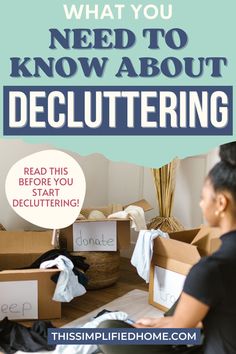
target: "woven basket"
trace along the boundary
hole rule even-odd
[[[120,256],[120,252],[119,251],[115,252],[74,252],[71,254],[86,257],[86,261],[90,266],[86,274],[89,280],[87,287],[87,289],[98,289],[107,287],[113,284],[118,280],[119,276]]]

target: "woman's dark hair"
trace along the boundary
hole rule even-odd
[[[226,162],[236,167],[236,142],[232,142],[232,143],[225,144],[220,146],[220,150],[219,153],[221,160]]]
[[[221,191],[225,190],[229,191],[232,195],[236,202],[236,142],[233,142],[220,146],[219,154],[221,161],[215,165],[209,173],[208,176],[212,184],[215,191]]]

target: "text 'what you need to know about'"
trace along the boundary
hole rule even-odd
[[[170,86],[166,87],[156,86],[56,86],[4,86],[4,135],[170,135],[232,135],[233,128],[232,117],[232,86]],[[185,29],[177,27],[171,28],[154,27],[138,29],[118,27],[112,28],[85,27],[79,28],[48,28],[49,40],[47,46],[53,55],[46,58],[37,56],[29,57],[11,56],[10,61],[10,78],[61,78],[68,79],[76,77],[81,78],[95,77],[103,79],[107,76],[117,79],[128,78],[163,78],[174,79],[179,77],[196,79],[202,77],[221,80],[228,66],[228,59],[224,56],[212,56],[212,55],[193,57],[184,52],[189,45],[189,35]],[[136,21],[140,19],[154,20],[159,16],[163,20],[171,20],[173,13],[173,5],[147,3],[143,4],[82,4],[63,5],[63,11],[67,20],[114,20],[122,20],[127,14]],[[144,50],[144,56],[138,57],[133,52],[140,44]],[[117,53],[116,62],[113,57]],[[102,49],[104,55],[100,55]]]

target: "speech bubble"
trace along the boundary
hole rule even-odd
[[[9,204],[18,215],[33,224],[44,228],[55,229],[60,229],[69,226],[75,221],[79,214],[83,204],[86,188],[86,184],[84,174],[80,166],[76,160],[66,153],[56,150],[45,150],[30,155],[20,160],[12,166],[8,173],[5,186],[6,194]]]

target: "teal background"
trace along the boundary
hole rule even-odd
[[[82,1],[62,0],[1,0],[0,7],[1,50],[0,69],[1,86],[0,90],[0,103],[2,108],[2,94],[4,85],[56,85],[173,85],[192,85],[235,86],[236,80],[235,20],[236,6],[235,0],[222,1],[218,0],[187,0],[159,1],[135,0],[131,2],[123,0],[118,2],[126,5],[127,9],[130,3],[139,4],[173,4],[173,15],[171,20],[163,20],[159,17],[155,20],[148,20],[143,18],[139,20],[132,19],[129,11],[124,11],[125,15],[122,20],[67,20],[64,13],[63,4],[113,4],[117,3],[111,0],[102,2],[87,0]],[[112,160],[127,161],[141,165],[157,167],[166,163],[176,156],[180,158],[203,153],[225,142],[236,140],[236,128],[234,123],[234,135],[230,137],[218,136],[212,137],[192,136],[188,137],[148,136],[137,137],[133,136],[127,137],[107,137],[99,136],[95,137],[83,136],[73,137],[49,136],[27,137],[16,137],[29,143],[51,143],[56,148],[75,151],[82,155],[90,154],[95,152],[104,154],[108,158]],[[120,66],[122,56],[128,56],[136,63],[139,56],[153,56],[160,60],[168,56],[175,56],[180,58],[186,56],[198,57],[221,56],[228,58],[228,66],[223,68],[223,78],[211,78],[207,68],[204,76],[194,79],[186,77],[184,73],[177,78],[171,79],[161,76],[154,78],[116,78],[115,74]],[[44,58],[51,56],[57,58],[64,56],[70,56],[74,58],[82,56],[95,57],[108,56],[110,59],[103,78],[98,78],[94,75],[87,79],[79,72],[72,78],[63,79],[58,76],[51,78],[10,78],[10,56],[19,57],[28,57],[40,56]],[[128,50],[69,50],[59,49],[49,50],[50,37],[49,28],[80,28],[128,28],[135,32],[138,40],[135,46]],[[142,33],[142,29],[147,27],[170,29],[178,26],[187,32],[189,39],[188,45],[184,49],[173,51],[163,44],[160,50],[147,50],[147,41],[137,34]],[[17,139],[15,137],[3,137],[1,124],[0,133],[4,139]],[[234,112],[236,100],[234,91]],[[3,118],[1,108],[1,122]]]

